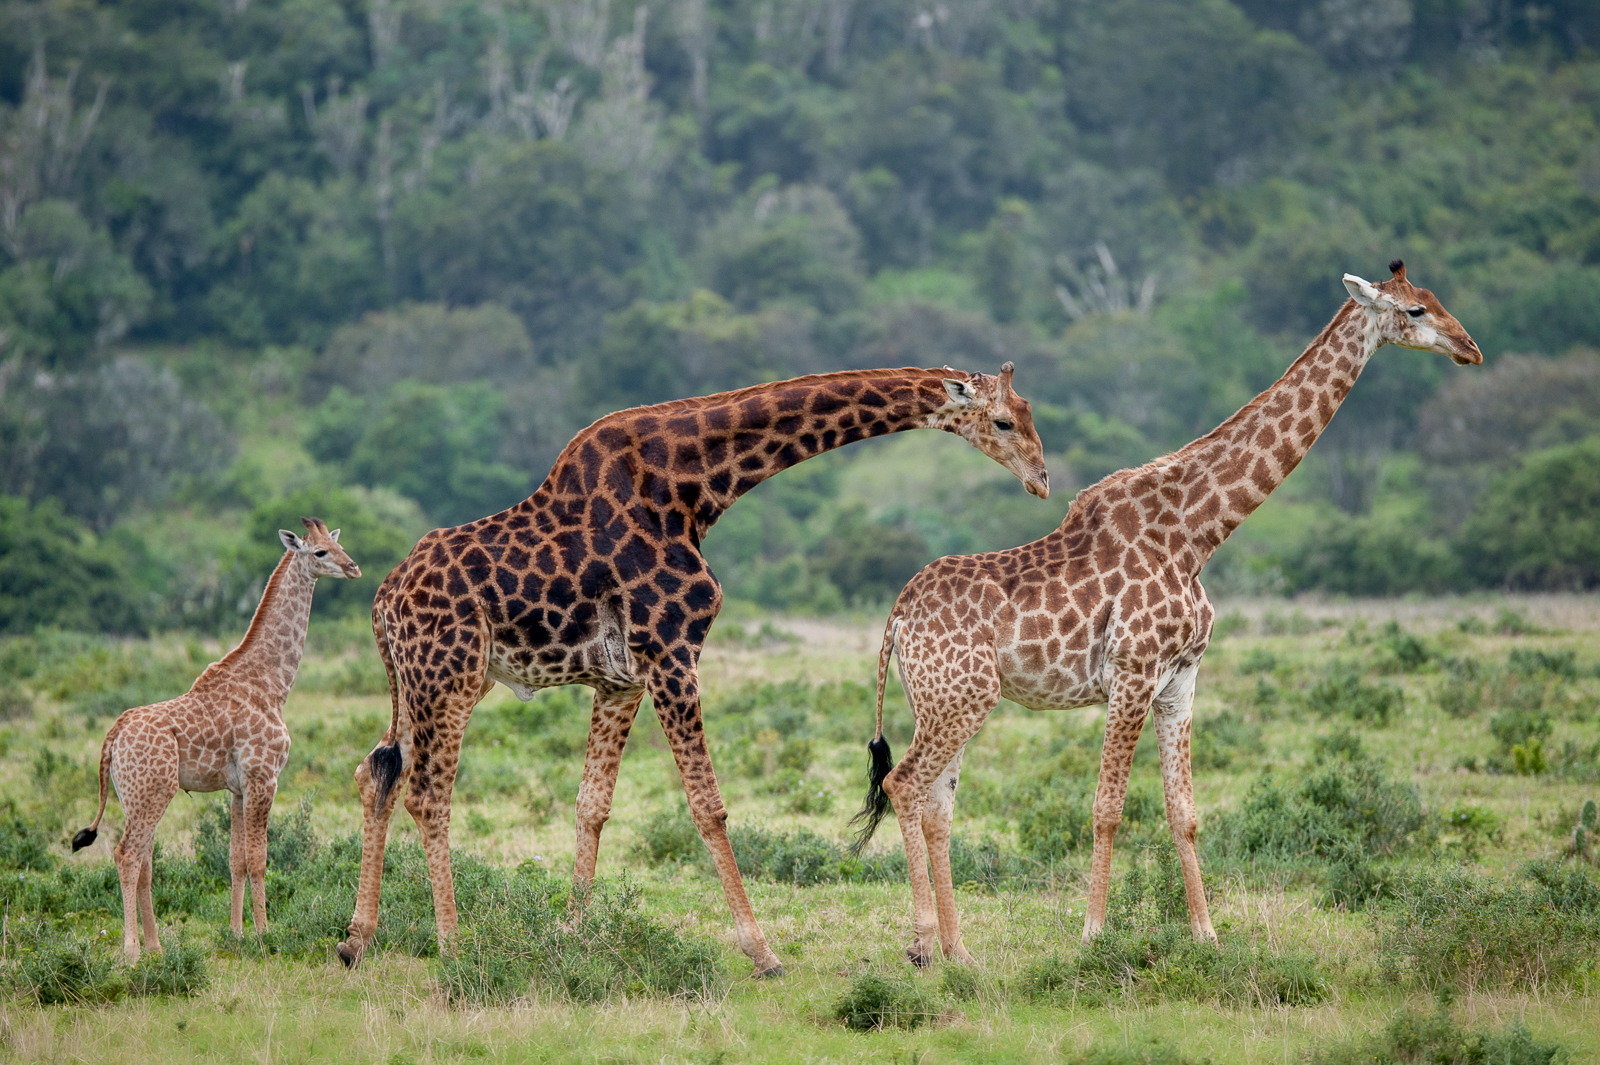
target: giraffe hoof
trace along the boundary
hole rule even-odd
[[[354,969],[360,961],[363,951],[345,942],[341,942],[335,946],[336,954],[347,969]]]
[[[931,955],[920,951],[914,947],[907,949],[906,954],[908,961],[914,966],[918,968],[926,968],[932,963],[932,959]]]
[[[754,974],[754,978],[759,980],[766,979],[779,979],[786,975],[784,968],[781,964],[777,964],[772,967],[764,970],[757,970]]]

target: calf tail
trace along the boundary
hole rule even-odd
[[[108,799],[110,781],[109,776],[114,739],[119,731],[121,723],[119,719],[110,729],[102,746],[98,777],[99,783],[99,804],[96,816],[92,824],[76,833],[72,840],[71,849],[75,852],[92,844],[97,838],[99,825],[103,817]]]
[[[895,639],[899,618],[891,611],[880,653],[877,675],[876,704],[876,727],[875,738],[867,744],[870,758],[869,786],[863,807],[849,823],[861,826],[856,839],[850,849],[852,854],[859,854],[871,839],[879,824],[892,808],[889,797],[882,784],[894,766],[891,750],[883,734],[883,705],[889,659],[895,648]]]

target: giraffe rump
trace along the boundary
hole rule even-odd
[[[892,809],[889,797],[883,786],[885,780],[895,766],[890,747],[885,738],[881,734],[867,744],[871,761],[869,772],[869,786],[863,807],[850,822],[852,826],[861,824],[856,840],[850,846],[851,855],[859,855],[872,837],[883,819]]]

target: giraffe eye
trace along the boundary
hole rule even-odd
[[[1421,318],[1426,312],[1426,308],[1419,305],[1408,310],[1407,313],[1413,318]]]
[[[326,549],[315,551],[316,557],[321,558],[327,556],[328,552]]]
[[[1006,419],[996,419],[993,423],[998,430],[1005,431],[1010,431],[1014,429],[1014,422]]]

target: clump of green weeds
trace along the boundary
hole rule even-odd
[[[1567,866],[1529,865],[1521,882],[1505,882],[1460,868],[1416,870],[1396,881],[1390,903],[1374,913],[1385,968],[1395,979],[1410,978],[1426,988],[1495,986],[1530,987],[1573,979],[1594,969],[1596,944],[1600,944],[1600,891],[1587,871],[1574,864]]]
[[[1325,876],[1329,889],[1325,902],[1356,908],[1384,894],[1391,876],[1374,862],[1432,845],[1435,837],[1415,786],[1390,777],[1381,763],[1366,754],[1357,736],[1344,730],[1318,740],[1312,765],[1289,787],[1269,772],[1256,780],[1238,810],[1219,816],[1202,838],[1211,856],[1226,862],[1264,863],[1284,868],[1302,867],[1308,874]]]
[[[1088,943],[1067,952],[1053,953],[1032,966],[1022,976],[1021,989],[1030,999],[1098,1005],[1129,1000],[1183,999],[1218,1003],[1234,1007],[1305,1006],[1325,1000],[1331,987],[1310,955],[1273,953],[1255,944],[1230,939],[1219,944],[1195,941],[1187,925],[1167,924],[1151,929],[1106,929]]]
[[[206,986],[205,951],[180,934],[168,933],[161,952],[145,952],[137,965],[127,966],[122,960],[120,939],[106,935],[92,936],[62,928],[47,920],[8,921],[8,960],[0,970],[0,980],[12,994],[45,1005],[92,1005],[115,1001],[126,995],[192,995]]]
[[[1337,669],[1316,682],[1306,694],[1307,702],[1311,709],[1326,717],[1342,715],[1378,726],[1385,726],[1404,709],[1404,695],[1400,689],[1388,684],[1368,684],[1355,670]]]
[[[588,1003],[619,995],[707,995],[721,984],[719,952],[711,942],[679,933],[644,911],[639,887],[627,878],[611,883],[597,882],[575,901],[570,885],[529,862],[481,895],[448,951],[435,963],[439,983],[451,1001],[477,1005],[504,1004],[541,991]]]
[[[1443,1009],[1431,1015],[1407,1011],[1396,1016],[1380,1033],[1316,1049],[1310,1059],[1311,1065],[1408,1065],[1422,1061],[1433,1065],[1550,1065],[1567,1060],[1567,1051],[1558,1043],[1540,1043],[1518,1022],[1498,1030],[1467,1031]]]
[[[858,976],[834,1006],[833,1015],[848,1028],[860,1031],[878,1030],[891,1027],[912,1028],[935,1021],[942,1012],[941,1003],[935,994],[915,977],[903,974],[887,975],[869,972]]]

